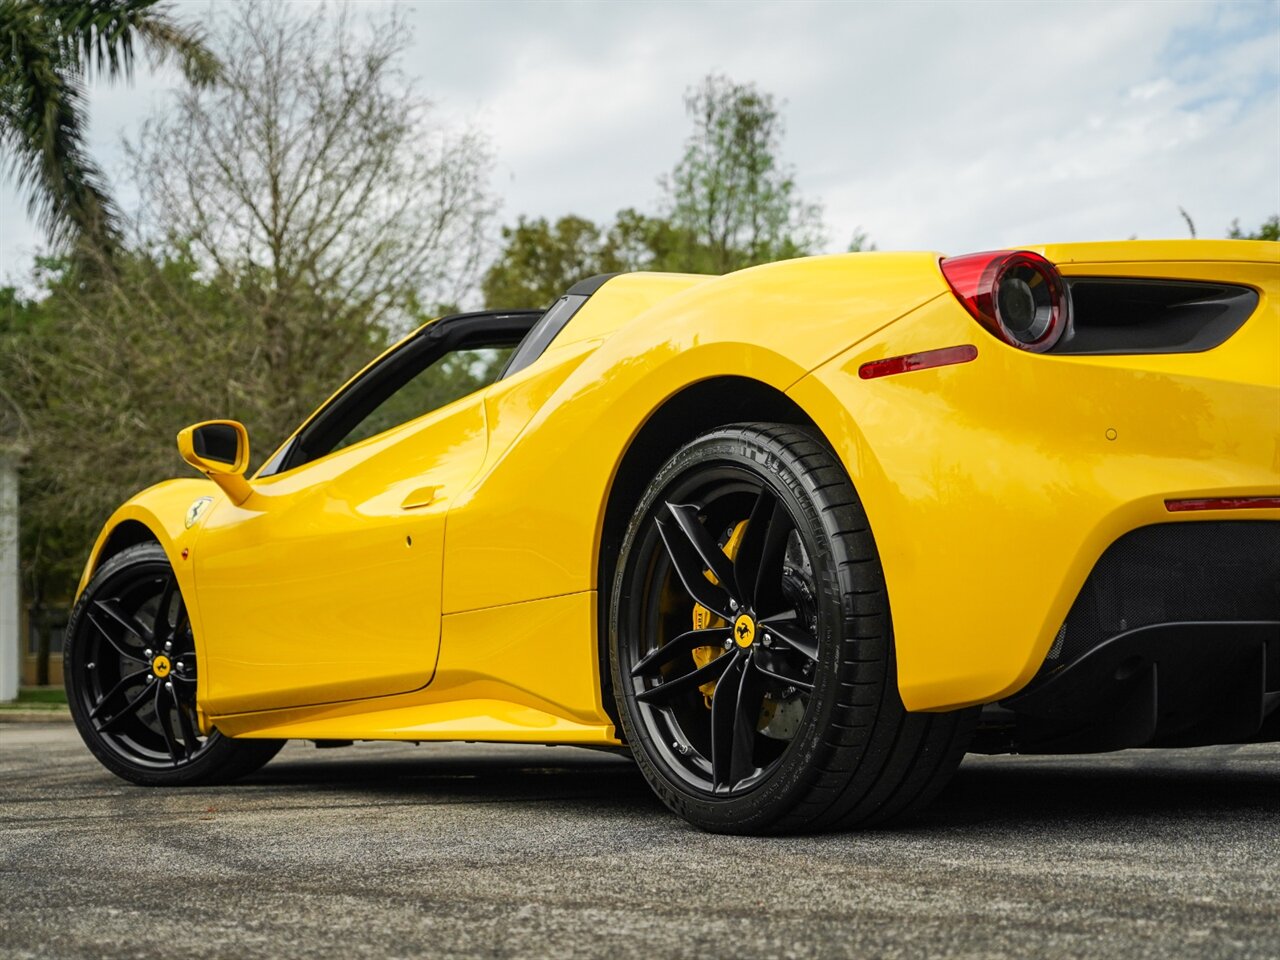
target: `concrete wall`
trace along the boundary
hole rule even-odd
[[[0,702],[17,699],[21,659],[25,649],[20,642],[18,532],[18,478],[16,457],[0,448]]]

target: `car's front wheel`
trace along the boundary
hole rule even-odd
[[[758,833],[832,829],[881,823],[917,810],[938,792],[960,762],[976,717],[974,709],[942,714],[908,714],[898,695],[890,614],[881,565],[866,515],[842,465],[819,436],[803,428],[776,424],[741,424],[709,432],[680,449],[660,470],[644,494],[624,539],[611,596],[609,644],[612,680],[623,732],[648,782],[671,809],[702,828],[723,832]]]
[[[197,661],[190,621],[177,579],[160,544],[135,545],[110,558],[97,570],[72,612],[64,646],[64,677],[70,710],[83,740],[100,762],[118,776],[139,784],[161,786],[227,782],[259,768],[280,750],[283,740],[232,740],[216,732],[201,733],[195,712]]]

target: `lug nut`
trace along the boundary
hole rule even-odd
[[[178,670],[184,670],[184,663],[181,661],[176,662],[175,667]]]
[[[149,673],[147,676],[147,682],[149,683],[153,681],[154,681],[155,677],[151,674]]]
[[[149,659],[153,656],[153,652],[149,647],[144,650],[144,657]]]

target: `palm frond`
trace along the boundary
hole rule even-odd
[[[5,170],[28,197],[28,209],[56,246],[64,246],[81,237],[109,249],[119,240],[118,215],[101,172],[86,150],[87,121],[83,83],[78,71],[67,71],[41,17],[32,15],[31,4],[10,0],[0,0],[0,43],[6,55],[0,70],[0,146]]]
[[[181,25],[170,16],[169,4],[156,0],[46,0],[43,6],[48,16],[58,23],[58,32],[68,45],[68,51],[86,71],[95,69],[113,79],[122,74],[129,78],[133,67],[135,37],[141,40],[153,64],[160,65],[173,56],[178,59],[187,79],[196,86],[216,81],[221,65],[206,45],[203,31]]]
[[[85,82],[95,71],[110,78],[131,77],[137,43],[143,44],[153,64],[177,57],[188,80],[199,86],[216,80],[221,67],[198,29],[183,26],[170,17],[168,4],[153,0],[0,0],[0,165],[27,196],[30,213],[44,229],[53,245],[62,247],[80,239],[108,253],[119,244],[119,216],[108,190],[106,180],[86,149],[87,126]]]

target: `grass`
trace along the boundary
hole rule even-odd
[[[29,687],[20,687],[17,702],[31,704],[41,703],[66,705],[67,700],[64,686],[51,686],[39,687],[31,686]]]
[[[44,710],[57,711],[66,707],[66,696],[64,687],[46,686],[48,687],[20,687],[17,700],[0,704],[0,709],[7,710]]]

